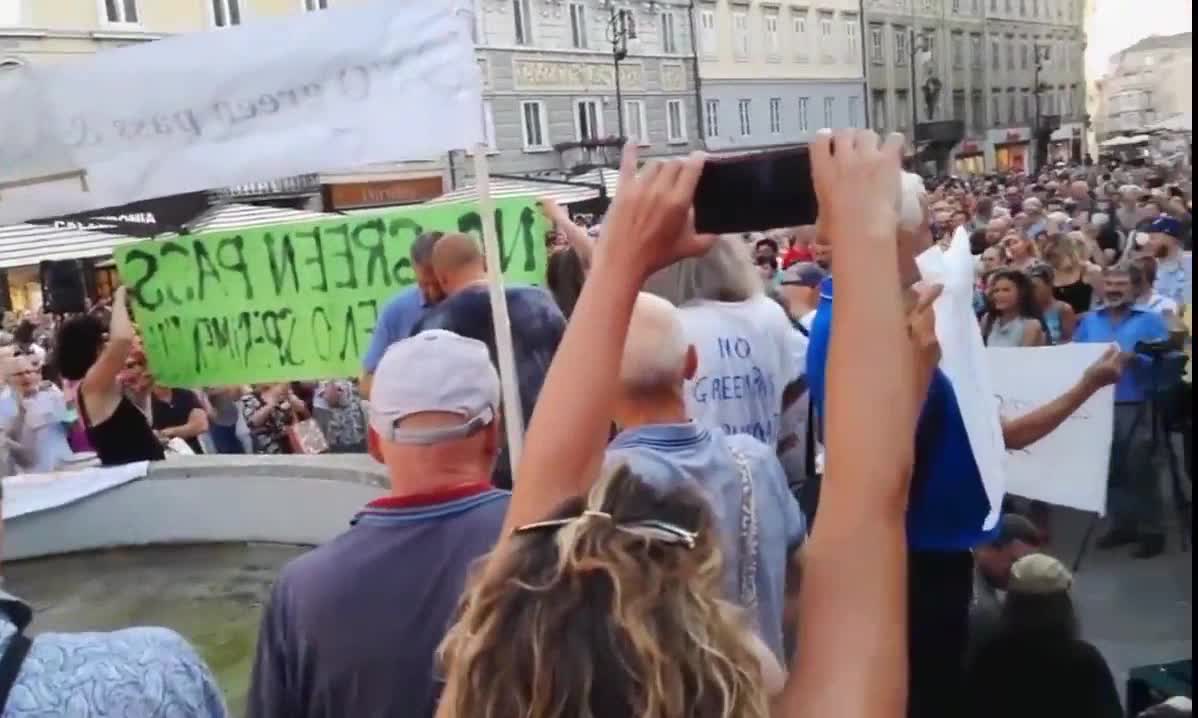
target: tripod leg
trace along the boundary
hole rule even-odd
[[[1177,455],[1172,445],[1170,436],[1166,434],[1164,441],[1171,481],[1171,487],[1175,507],[1178,513],[1181,550],[1185,551],[1189,550],[1192,534],[1192,502],[1186,495],[1182,476],[1179,468]]]
[[[1098,513],[1091,516],[1091,517],[1081,543],[1079,549],[1072,566],[1072,572],[1077,573],[1080,569],[1083,560],[1086,554],[1094,532],[1100,520]]]

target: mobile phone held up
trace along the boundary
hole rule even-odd
[[[808,146],[794,148],[732,157],[710,158],[706,161],[696,189],[694,204],[696,230],[701,233],[736,233],[812,224],[819,213],[811,173],[811,164]]]

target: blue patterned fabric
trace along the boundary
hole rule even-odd
[[[227,714],[222,695],[211,672],[184,638],[167,628],[139,627],[104,633],[45,633],[35,636],[0,718],[224,718]],[[29,608],[18,599],[0,591],[0,603],[8,614],[0,614],[0,654],[6,649],[17,628],[14,619],[23,625],[31,618]]]

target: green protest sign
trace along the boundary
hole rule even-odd
[[[154,374],[166,386],[187,387],[356,376],[381,309],[390,298],[416,281],[409,255],[411,244],[420,233],[431,230],[468,232],[481,239],[481,221],[476,202],[462,202],[311,222],[188,235],[137,243],[117,249],[114,256]],[[513,283],[543,284],[547,260],[544,239],[547,223],[531,198],[497,200],[495,214],[504,278]]]

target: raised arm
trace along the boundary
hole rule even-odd
[[[714,237],[699,238],[694,234],[691,208],[694,189],[703,165],[703,156],[696,154],[685,160],[650,161],[638,176],[635,144],[625,144],[620,173],[621,191],[612,204],[590,274],[549,369],[530,422],[503,537],[516,526],[539,519],[564,499],[586,492],[597,476],[608,435],[616,382],[634,300],[648,275],[682,257],[700,254],[710,247]],[[592,387],[589,391],[578,391],[578,387]]]
[[[571,221],[566,211],[552,199],[544,198],[540,200],[540,205],[544,214],[553,224],[555,228],[560,230],[565,236],[568,243],[576,252],[585,270],[589,270],[592,264],[594,252],[594,242],[585,229]]]
[[[873,132],[841,130],[834,138],[823,132],[812,147],[812,164],[822,226],[836,251],[836,305],[827,367],[827,467],[818,520],[804,550],[797,657],[776,714],[780,717],[895,718],[905,715],[907,691],[907,586],[905,513],[914,449],[914,425],[927,386],[915,389],[917,367],[911,347],[898,268],[897,235],[901,138],[891,137],[881,149]],[[871,442],[868,451],[860,450],[860,426],[871,426]]]
[[[1103,387],[1115,383],[1129,360],[1131,355],[1120,353],[1117,347],[1112,346],[1093,364],[1087,368],[1083,376],[1075,385],[1053,400],[1019,417],[1002,420],[1002,430],[1005,447],[1009,450],[1019,450],[1031,445],[1050,434],[1075,412],[1096,392]]]
[[[96,398],[110,397],[118,391],[118,375],[124,370],[126,361],[136,342],[136,332],[128,311],[126,287],[122,286],[114,291],[108,339],[96,362],[91,366],[82,380],[80,388],[89,399]],[[93,408],[94,404],[88,403],[89,413],[102,413]],[[96,422],[99,418],[93,415],[92,420]]]

